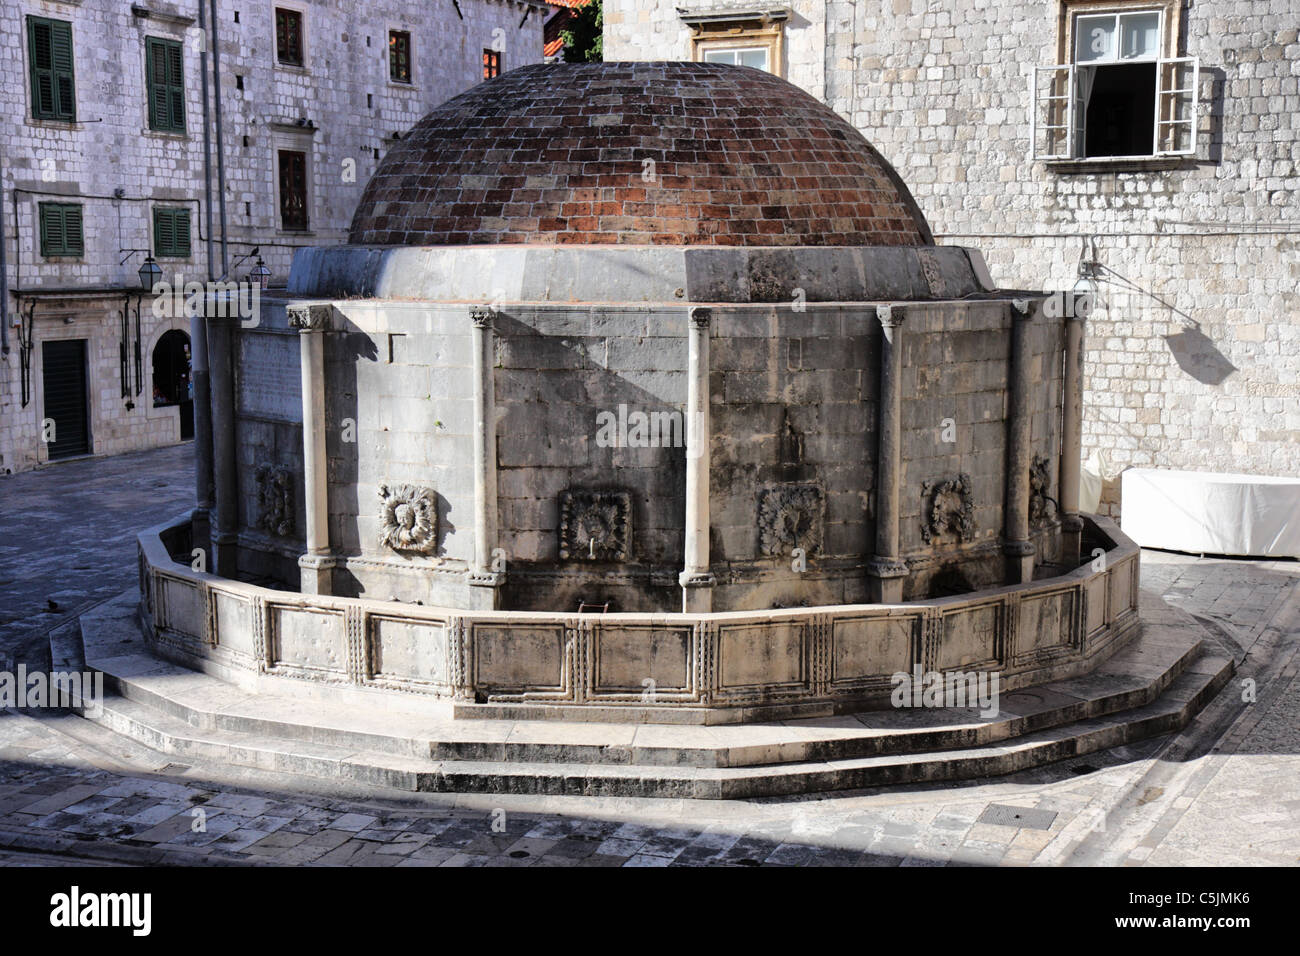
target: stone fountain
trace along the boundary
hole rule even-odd
[[[361,196],[347,245],[298,251],[286,301],[265,310],[256,328],[211,319],[212,362],[234,372],[214,379],[215,488],[212,573],[184,570],[167,556],[197,542],[183,524],[142,539],[143,612],[154,644],[165,655],[227,674],[284,677],[450,701],[459,716],[518,715],[713,722],[862,710],[887,702],[892,674],[924,670],[998,672],[1006,690],[1089,672],[1136,631],[1138,552],[1108,521],[1078,515],[1082,323],[1043,294],[997,290],[977,250],[939,245],[899,175],[850,124],[784,80],[756,70],[697,62],[527,66],[446,102],[389,151]]]

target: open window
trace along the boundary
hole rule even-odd
[[[1134,159],[1195,154],[1200,61],[1193,57],[1175,57],[1176,42],[1168,5],[1078,4],[1067,7],[1066,31],[1062,45],[1067,56],[1062,63],[1033,69],[1032,158],[1038,160]]]

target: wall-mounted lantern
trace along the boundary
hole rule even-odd
[[[163,274],[161,269],[150,254],[146,259],[138,271],[142,291],[151,292],[156,284],[161,280]]]

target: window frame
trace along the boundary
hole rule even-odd
[[[307,57],[307,18],[306,11],[296,6],[279,3],[274,3],[272,7],[274,60],[277,67],[285,67],[293,69],[306,69]],[[281,14],[297,17],[297,60],[284,59],[281,53]]]
[[[151,131],[169,133],[185,133],[187,129],[184,59],[184,44],[179,40],[167,37],[145,36],[145,62],[148,127]],[[167,76],[160,85],[154,78],[154,64],[157,50],[163,50],[164,54],[174,50],[177,56],[177,77]],[[163,121],[159,121],[155,91],[159,86],[163,86],[167,115]],[[169,74],[171,66],[170,60],[164,60],[164,72]],[[174,120],[179,108],[179,124]]]
[[[1160,59],[1162,43],[1165,34],[1164,9],[1160,7],[1145,7],[1131,10],[1099,13],[1088,11],[1079,11],[1073,14],[1074,23],[1072,29],[1073,43],[1070,61],[1078,65],[1095,66],[1128,64],[1152,62]],[[1085,60],[1081,60],[1079,54],[1080,39],[1079,21],[1085,19],[1101,19],[1108,18],[1114,20],[1116,48],[1110,57]],[[1119,49],[1123,42],[1123,19],[1155,13],[1157,20],[1157,40],[1155,53],[1151,55],[1132,57],[1123,56]]]
[[[42,259],[65,258],[84,258],[85,252],[84,209],[82,204],[54,200],[39,202],[37,212],[40,252]],[[77,225],[78,238],[75,243],[69,243],[68,232],[69,215],[74,212]],[[56,237],[51,234],[51,222],[57,212],[58,223],[58,242],[53,241]]]
[[[503,71],[503,51],[493,49],[489,47],[484,47],[482,57],[483,80],[488,80],[500,76]]]
[[[28,14],[26,18],[27,32],[28,78],[30,90],[31,119],[38,121],[76,123],[75,40],[72,21]],[[44,68],[37,67],[37,28],[42,26],[50,30],[50,67]],[[67,69],[61,69],[56,62],[58,53],[56,32],[66,32],[67,58]],[[48,74],[50,83],[50,105],[48,109],[42,109],[40,89],[41,74]],[[60,78],[67,78],[70,109],[63,109]]]
[[[403,86],[414,86],[414,75],[413,36],[409,29],[389,29],[389,82]],[[405,37],[405,77],[394,76],[394,69],[397,64],[394,58],[396,54],[393,43],[394,39],[399,37]]]
[[[274,173],[277,203],[277,215],[280,231],[284,233],[303,234],[310,232],[312,215],[311,205],[312,199],[310,149],[277,143],[275,147]],[[283,162],[285,154],[295,154],[302,157],[302,192],[303,220],[301,225],[291,224],[286,221],[284,214],[285,209],[284,172]]]
[[[736,9],[723,13],[678,11],[679,18],[690,30],[690,61],[705,62],[705,53],[712,50],[766,48],[768,65],[766,71],[781,78],[786,74],[784,29],[789,17],[789,9],[776,7],[756,7],[751,10]]]
[[[152,212],[153,240],[152,245],[155,259],[189,259],[193,257],[192,226],[191,210],[187,207],[179,207],[158,205],[153,207]],[[163,243],[161,223],[171,219],[171,242],[166,247]],[[185,225],[185,237],[183,247],[177,236],[176,225],[182,221]]]
[[[719,40],[701,43],[699,46],[700,62],[720,62],[716,60],[707,59],[710,53],[736,53],[752,51],[761,51],[764,55],[768,66],[758,68],[770,73],[773,51],[772,45],[768,43],[738,42],[734,43]],[[736,63],[730,65],[745,65]]]
[[[1179,39],[1181,32],[1183,2],[1179,0],[1058,0],[1058,43],[1056,64],[1074,63],[1074,52],[1076,44],[1075,29],[1078,15],[1121,14],[1153,10],[1159,10],[1162,14],[1161,22],[1160,57],[1168,60],[1179,57]]]
[[[1031,103],[1029,157],[1032,162],[1045,162],[1050,166],[1159,166],[1194,159],[1198,152],[1200,63],[1197,57],[1179,56],[1183,4],[1178,0],[1057,0],[1058,41],[1055,65],[1031,65],[1029,73]],[[1156,109],[1153,116],[1152,152],[1124,156],[1084,155],[1079,131],[1086,126],[1086,112],[1076,118],[1077,72],[1081,68],[1147,63],[1156,64]],[[1160,34],[1155,57],[1077,62],[1077,22],[1080,17],[1112,14],[1118,16],[1147,12],[1160,12]],[[1161,148],[1165,126],[1185,126],[1189,145],[1184,148]],[[1063,150],[1052,151],[1050,144],[1040,152],[1040,134],[1048,129],[1068,129],[1068,139]],[[1044,107],[1040,101],[1041,77],[1044,73],[1054,76],[1044,99],[1057,100],[1057,105]],[[1173,96],[1191,95],[1184,116],[1169,108]],[[1180,68],[1190,72],[1190,86],[1182,88],[1176,74]],[[1059,79],[1065,75],[1067,92],[1062,92]],[[1117,30],[1116,47],[1122,40]]]

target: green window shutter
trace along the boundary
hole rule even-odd
[[[49,21],[28,17],[29,56],[32,96],[32,110],[34,118],[53,118],[55,114],[55,83],[52,65],[51,34]]]
[[[182,48],[180,42],[156,38],[147,38],[146,53],[146,68],[148,81],[149,113],[149,125],[152,130],[183,132],[185,128],[184,95]]]
[[[62,219],[62,211],[54,203],[40,203],[39,208],[39,215],[41,256],[47,258],[58,254],[57,250],[62,248],[63,242]]]
[[[79,256],[84,255],[84,243],[82,213],[81,206],[64,206],[64,255]]]
[[[159,258],[189,258],[191,254],[190,213],[189,209],[164,208],[154,208],[154,226],[155,256]]]
[[[75,120],[75,85],[71,23],[52,20],[51,27],[53,66],[55,75],[57,119]]]
[[[53,203],[39,203],[39,220],[41,255],[45,257],[68,256],[82,256],[84,252],[84,233],[81,206],[73,204]]]
[[[161,81],[166,78],[160,74],[165,72],[165,66],[159,55],[158,43],[151,38],[146,41],[146,63],[149,128],[158,130],[161,116],[165,115],[165,84]],[[159,103],[161,94],[163,101]]]
[[[154,209],[154,227],[155,257],[161,258],[171,255],[171,249],[174,243],[174,235],[170,210],[160,209]]]
[[[172,42],[167,49],[167,77],[171,128],[176,131],[185,131],[185,117],[184,84],[182,46],[180,42]]]
[[[175,255],[182,258],[188,258],[191,254],[190,231],[190,214],[188,210],[177,209],[173,211],[173,215],[175,242]]]
[[[71,23],[34,17],[28,17],[28,40],[32,94],[33,118],[75,121],[75,83]]]

